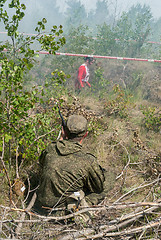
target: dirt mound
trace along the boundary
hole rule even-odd
[[[87,111],[95,113],[95,115],[99,116],[103,114],[104,110],[103,103],[102,105],[101,101],[97,101],[94,97],[88,97],[84,99],[83,104],[83,105]]]

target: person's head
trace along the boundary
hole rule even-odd
[[[74,115],[69,116],[67,120],[66,127],[67,136],[65,136],[69,139],[77,139],[78,141],[82,139],[86,134],[87,136],[87,122],[86,117],[85,119],[82,115],[78,115],[74,114]]]
[[[94,62],[94,58],[92,57],[85,57],[84,59],[86,63],[90,65]]]

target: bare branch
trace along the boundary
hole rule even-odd
[[[37,193],[34,193],[32,198],[27,208],[26,207],[26,211],[22,213],[20,220],[21,221],[22,221],[21,223],[20,221],[15,231],[16,235],[20,233],[22,227],[22,223],[24,219],[25,219],[26,212],[30,211],[34,204],[36,200],[37,195],[35,194]]]
[[[138,190],[152,185],[159,182],[161,179],[161,178],[158,178],[154,180],[154,181],[144,185],[141,185],[137,187],[132,189],[128,192],[123,195],[117,200],[113,203],[118,203],[120,200],[124,198],[131,193]]]

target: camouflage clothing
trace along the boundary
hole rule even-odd
[[[68,197],[74,192],[81,190],[83,190],[85,194],[89,196],[93,193],[101,193],[103,190],[104,175],[100,167],[97,162],[96,158],[91,154],[84,151],[82,146],[78,143],[67,140],[63,140],[55,143],[50,144],[45,151],[41,154],[40,163],[42,170],[40,184],[37,194],[38,200],[43,206],[54,207],[66,206]]]

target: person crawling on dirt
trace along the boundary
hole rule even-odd
[[[56,142],[51,143],[42,153],[40,157],[41,174],[40,185],[37,191],[37,203],[40,208],[48,207],[53,209],[65,207],[67,209],[72,209],[77,207],[82,204],[85,206],[95,204],[96,204],[105,197],[104,189],[104,185],[105,177],[104,172],[100,165],[98,164],[95,156],[85,151],[82,145],[82,141],[88,135],[87,128],[87,120],[83,116],[79,115],[71,115],[67,120],[65,130],[63,127],[62,129],[61,139]]]
[[[89,82],[89,67],[94,61],[95,60],[91,57],[86,57],[84,58],[85,62],[86,63],[84,63],[80,66],[78,70],[78,74],[75,84],[75,88],[76,92],[80,92],[80,90],[86,86],[91,87],[90,83]]]

